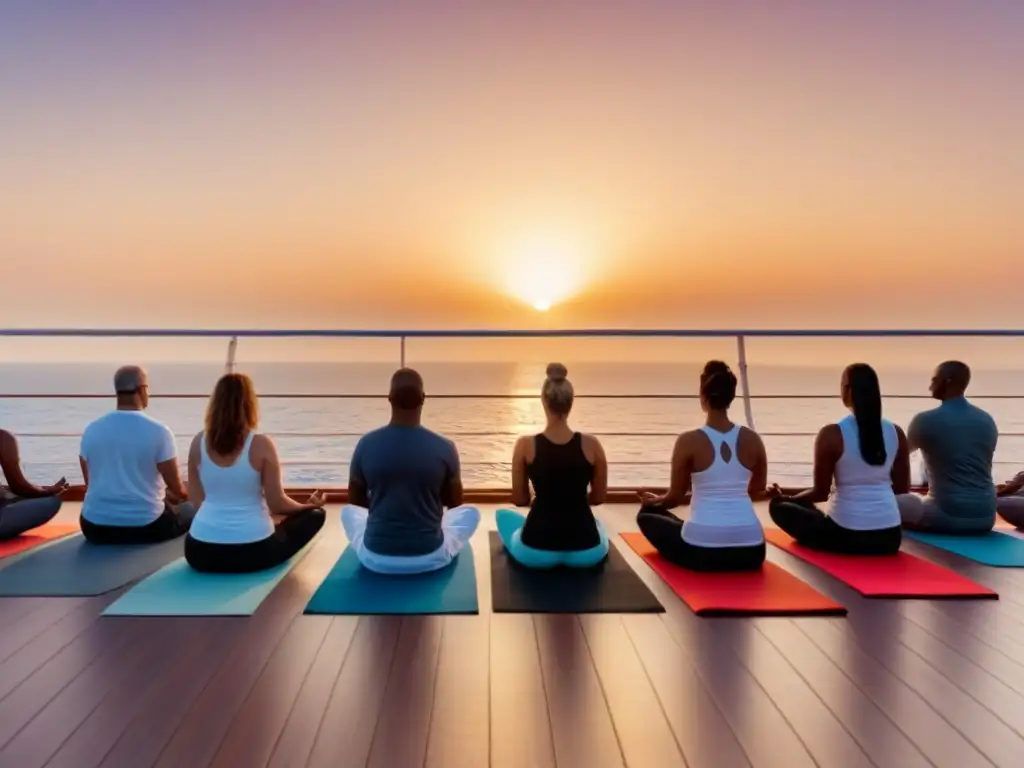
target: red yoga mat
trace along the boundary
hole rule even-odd
[[[7,557],[36,547],[49,541],[67,536],[79,531],[79,524],[69,524],[49,523],[11,539],[0,541],[0,558]]]
[[[791,574],[767,561],[760,572],[704,573],[687,570],[664,559],[641,533],[621,533],[623,539],[698,616],[783,616],[806,615],[845,615],[847,611],[845,607],[818,592]]]
[[[939,565],[904,552],[891,556],[846,555],[817,551],[798,544],[784,531],[777,529],[765,529],[765,536],[767,541],[786,552],[818,568],[866,597],[877,598],[999,598],[997,593]]]

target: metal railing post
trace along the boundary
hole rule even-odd
[[[402,335],[400,338],[400,367],[405,369],[406,365],[406,336]]]
[[[238,336],[232,336],[228,346],[225,370],[229,374],[235,372],[236,358],[236,354],[238,343]]]
[[[748,370],[746,357],[745,338],[741,333],[736,336],[737,343],[738,361],[740,373],[740,381],[746,421],[748,428],[754,429],[754,423],[748,376]]]

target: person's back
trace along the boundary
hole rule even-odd
[[[200,444],[200,469],[204,498],[193,520],[190,533],[193,538],[205,542],[225,544],[255,543],[274,534],[275,527],[264,497],[262,476],[252,465],[250,453],[255,433],[250,431],[241,451],[230,464],[219,464],[211,458],[205,433]]]
[[[534,498],[522,529],[521,538],[523,544],[534,548],[570,551],[587,549],[599,543],[599,532],[588,500],[590,485],[594,475],[594,466],[587,458],[583,445],[583,435],[576,431],[568,442],[559,444],[542,434],[534,436],[534,459],[527,464],[527,473],[534,490]]]
[[[691,516],[683,525],[682,536],[683,540],[696,546],[713,547],[756,546],[764,541],[763,530],[748,492],[753,471],[742,463],[738,443],[743,430],[739,425],[733,425],[729,431],[723,433],[709,426],[702,427],[699,431],[708,442],[714,455],[706,469],[692,472]]]
[[[895,425],[887,419],[880,418],[886,460],[879,464],[869,464],[862,455],[859,431],[855,415],[851,414],[837,423],[842,436],[843,449],[834,469],[835,489],[829,514],[836,523],[846,529],[860,531],[885,529],[900,525],[900,516],[892,481],[892,468],[899,451],[899,436]]]
[[[995,517],[996,497],[992,474],[992,462],[998,438],[998,429],[993,418],[986,412],[970,403],[963,396],[944,401],[940,406],[917,415],[910,424],[908,437],[922,452],[927,470],[930,493],[945,514],[952,518],[975,519],[987,519]]]
[[[161,516],[165,509],[165,484],[156,465],[175,458],[176,450],[173,435],[167,427],[141,411],[131,410],[115,410],[89,424],[82,436],[81,455],[87,465],[88,479],[81,515],[87,520],[100,525],[131,527],[147,525]]]
[[[352,469],[364,478],[369,495],[369,512],[364,541],[366,547],[376,554],[394,556],[413,556],[426,554],[438,549],[444,541],[441,523],[444,510],[443,491],[448,479],[459,475],[458,455],[451,441],[423,427],[391,424],[366,434],[358,443],[352,461]]]

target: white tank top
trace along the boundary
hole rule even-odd
[[[200,478],[206,495],[192,523],[189,533],[193,539],[209,543],[226,544],[242,544],[260,541],[274,535],[275,527],[263,496],[261,475],[251,466],[249,456],[254,433],[250,432],[242,450],[231,466],[225,467],[215,464],[208,455],[205,434],[201,438]]]
[[[891,471],[898,448],[898,436],[895,426],[888,420],[882,418],[882,432],[886,455],[885,463],[878,466],[869,465],[863,458],[860,452],[859,434],[855,418],[852,414],[838,423],[843,439],[843,453],[835,467],[835,491],[829,512],[833,520],[839,525],[850,530],[878,530],[897,526],[902,523],[895,495],[892,488]]]
[[[708,469],[692,474],[691,513],[682,530],[682,539],[692,545],[706,547],[732,547],[755,546],[764,542],[763,530],[749,495],[749,483],[752,472],[741,463],[737,454],[737,445],[740,427],[736,425],[727,433],[721,433],[709,427],[700,428],[714,449],[714,461]],[[722,445],[727,446],[728,462],[723,457]]]

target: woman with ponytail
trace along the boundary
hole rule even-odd
[[[763,530],[752,502],[766,498],[767,458],[762,440],[753,430],[739,426],[730,420],[728,410],[736,395],[737,379],[726,363],[714,360],[707,363],[700,378],[700,403],[706,415],[706,426],[681,434],[676,442],[671,463],[671,485],[665,494],[641,493],[642,507],[637,517],[637,524],[644,535],[666,559],[682,567],[699,571],[747,571],[761,569],[765,558],[765,546]],[[690,518],[684,521],[669,510],[690,503]]]
[[[896,495],[909,492],[911,472],[907,439],[902,429],[882,417],[882,401],[877,373],[868,365],[860,363],[848,366],[842,375],[841,397],[851,414],[839,422],[822,428],[815,441],[814,470],[814,487],[793,496],[782,496],[776,485],[769,513],[776,524],[800,543],[810,548],[849,554],[881,555],[897,553],[901,543],[901,521]],[[814,505],[828,500],[835,480],[835,492],[828,516]]]
[[[609,550],[608,536],[602,524],[594,517],[591,507],[604,503],[607,493],[607,462],[603,448],[597,438],[574,431],[567,422],[574,401],[574,391],[565,367],[558,362],[548,365],[541,393],[541,400],[547,423],[543,433],[518,439],[514,450],[512,472],[513,501],[517,506],[530,508],[527,516],[511,510],[498,510],[496,514],[497,529],[510,556],[522,565],[535,568],[572,567],[592,567],[604,560]]]

